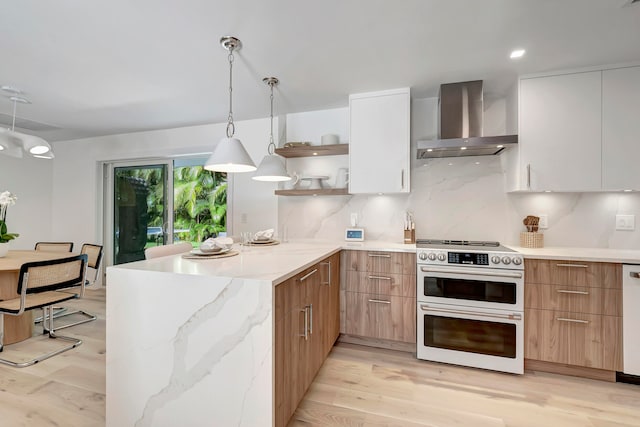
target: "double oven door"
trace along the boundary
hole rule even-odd
[[[469,267],[455,267],[418,265],[417,281],[417,356],[421,359],[521,374],[524,370],[523,271],[518,271]]]

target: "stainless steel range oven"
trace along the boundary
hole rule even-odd
[[[521,374],[524,370],[524,300],[524,270],[522,257],[516,252],[502,246],[497,242],[479,242],[436,240],[417,240],[417,356],[421,359]]]

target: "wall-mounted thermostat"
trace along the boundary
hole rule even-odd
[[[348,241],[364,241],[364,229],[360,228],[347,228],[345,232],[345,240]]]

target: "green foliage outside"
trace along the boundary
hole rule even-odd
[[[206,170],[201,166],[174,167],[174,234],[177,240],[192,242],[197,247],[201,241],[207,237],[226,231],[227,195],[227,182],[226,173],[214,172]],[[120,175],[143,179],[147,184],[150,192],[147,197],[148,227],[163,227],[164,189],[163,169],[154,167],[135,167],[123,169]],[[146,247],[153,246],[163,243],[154,236],[150,234]]]
[[[227,182],[225,173],[207,171],[201,166],[174,168],[174,230],[190,230],[186,232],[177,232],[178,239],[195,242],[201,242],[204,238],[226,231],[227,195]]]

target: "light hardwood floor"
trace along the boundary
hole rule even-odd
[[[98,316],[96,321],[61,330],[58,334],[83,339],[83,345],[29,367],[19,369],[0,364],[0,427],[14,427],[21,426],[38,427],[43,426],[88,427],[105,425],[105,289],[101,288],[96,290],[87,290],[84,299],[65,302],[65,307],[79,307]],[[33,338],[18,344],[7,346],[0,356],[14,360],[26,360],[29,355],[45,353],[65,345],[64,341],[51,340],[41,334],[41,325],[36,325]],[[73,321],[76,315],[65,317],[64,322]],[[40,315],[42,310],[36,310],[35,314]]]
[[[583,379],[529,371],[523,377],[415,360],[412,354],[341,343],[335,346],[293,417],[290,426],[475,426],[614,427],[640,426],[640,386]],[[79,347],[29,368],[21,369],[0,366],[0,426],[83,426],[105,426],[105,290],[88,290],[84,300],[70,302],[98,315],[97,321],[62,330],[60,334],[80,337],[85,342]],[[6,356],[24,353],[27,346],[32,350],[34,342],[30,341],[5,349]],[[50,348],[56,344],[38,335],[37,344]]]

